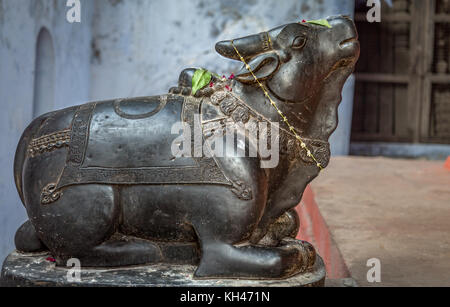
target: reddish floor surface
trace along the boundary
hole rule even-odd
[[[434,162],[418,160],[401,160],[382,158],[340,157],[332,159],[329,166],[312,184],[316,202],[331,234],[331,239],[335,241],[352,276],[360,286],[450,286],[450,171],[444,166],[444,162]],[[381,283],[367,283],[367,273],[369,269],[366,262],[373,257],[381,261]]]
[[[317,252],[323,259],[326,267],[328,279],[340,279],[350,277],[350,274],[339,250],[331,235],[324,219],[319,210],[317,203],[316,204],[314,193],[310,187],[308,186],[304,193],[301,203],[296,208],[300,218],[300,230],[297,239],[303,240],[312,243]]]

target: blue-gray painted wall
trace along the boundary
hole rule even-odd
[[[250,0],[246,1],[228,0],[149,0],[145,1],[123,0],[82,0],[82,22],[71,24],[66,21],[66,0],[0,0],[0,132],[1,137],[0,160],[0,261],[14,249],[13,239],[15,231],[26,219],[26,214],[15,189],[12,170],[15,148],[22,132],[32,119],[36,42],[39,31],[45,26],[50,32],[54,46],[55,64],[54,106],[58,109],[92,100],[158,94],[164,93],[177,82],[178,74],[183,68],[193,66],[204,67],[216,72],[228,74],[237,68],[238,64],[220,57],[214,51],[214,42],[260,32],[285,23],[308,19],[315,19],[338,14],[353,15],[353,0]],[[346,87],[340,114],[343,119],[332,142],[333,154],[347,154],[348,150],[353,92],[351,80]]]

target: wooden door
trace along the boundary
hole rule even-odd
[[[399,142],[412,143],[425,142],[450,144],[450,0],[393,0],[393,8],[383,4],[381,23],[368,23],[366,17],[367,8],[360,12],[356,12],[355,19],[360,34],[361,48],[361,57],[356,69],[356,83],[352,132],[352,142]]]

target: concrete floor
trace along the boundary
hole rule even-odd
[[[352,276],[359,286],[450,286],[450,170],[444,169],[444,162],[435,162],[416,160],[400,160],[384,158],[341,157],[333,158],[328,168],[313,182],[312,186],[318,206],[343,257]],[[372,258],[378,258],[381,262],[381,283],[368,283],[367,278],[368,267],[366,262]]]

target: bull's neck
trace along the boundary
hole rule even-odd
[[[317,107],[309,125],[306,134],[308,138],[315,139],[319,139],[325,141],[327,141],[338,125],[338,108],[342,98],[342,90],[347,79],[351,74],[354,68],[352,65],[348,67],[343,68],[333,71],[325,80],[325,86],[323,86],[321,91],[317,94]]]
[[[313,118],[318,101],[319,96],[316,95],[301,103],[296,103],[282,100],[269,92],[271,98],[275,103],[280,111],[287,117],[288,121],[297,131],[302,137],[311,138],[309,127]],[[272,122],[279,122],[282,129],[289,130],[289,127],[285,124],[275,108],[271,104],[260,87],[256,85],[245,85],[236,81],[233,84],[233,93],[237,96],[256,112]]]

